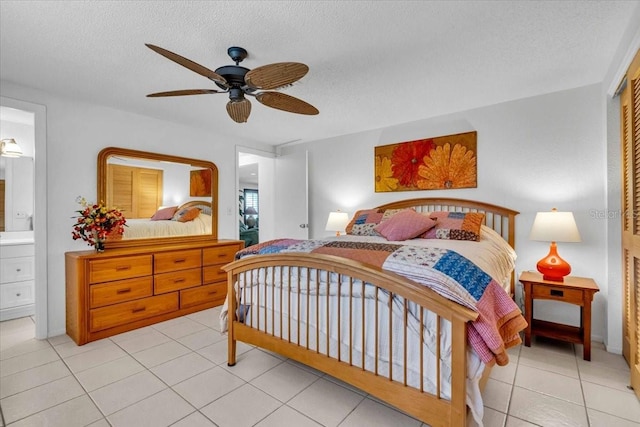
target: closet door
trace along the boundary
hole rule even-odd
[[[623,176],[622,201],[623,210],[622,221],[623,294],[623,354],[630,366],[631,374],[631,384],[640,399],[640,50],[633,61],[627,73],[627,84],[621,95],[621,146]]]
[[[106,205],[118,207],[126,218],[150,218],[157,210],[162,203],[163,189],[163,170],[109,164],[107,167],[107,179],[109,183]]]

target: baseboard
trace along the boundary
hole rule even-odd
[[[0,310],[0,321],[4,321],[18,318],[22,317],[33,316],[35,313],[35,306],[32,304],[28,305],[17,307],[8,308]]]

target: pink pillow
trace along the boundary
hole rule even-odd
[[[415,238],[435,226],[437,221],[426,215],[423,215],[412,210],[404,210],[390,217],[388,220],[382,222],[374,228],[375,230],[388,240],[393,241],[401,241]]]
[[[173,207],[168,207],[161,209],[158,210],[151,218],[152,221],[163,220],[171,220],[173,217],[177,209],[177,206],[171,206]]]

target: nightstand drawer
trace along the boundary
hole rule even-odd
[[[576,289],[571,289],[560,287],[542,286],[538,285],[533,287],[533,299],[548,299],[580,304],[583,300],[583,291]]]

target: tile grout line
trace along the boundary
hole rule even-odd
[[[588,411],[584,389],[583,382],[581,375],[578,358],[579,356],[575,344],[573,344],[574,354],[575,359],[574,359],[576,366],[580,387],[582,397],[584,405],[584,411],[586,418],[587,422],[587,426],[589,427],[591,426],[591,422]]]

